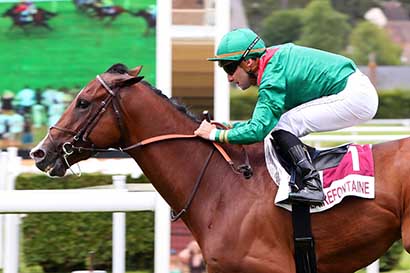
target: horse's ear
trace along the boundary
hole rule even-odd
[[[128,71],[128,74],[132,76],[137,76],[140,72],[142,70],[142,66],[137,66],[137,67]]]
[[[137,77],[133,77],[124,81],[119,84],[119,85],[123,87],[130,86],[139,82],[144,78],[144,76],[141,76]]]

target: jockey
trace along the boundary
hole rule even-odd
[[[31,1],[26,0],[22,0],[19,4],[17,4],[13,11],[14,11],[15,14],[19,14],[20,18],[21,21],[25,22],[29,22],[33,21],[33,15],[37,13],[37,9],[33,2]]]
[[[202,122],[199,128],[195,131],[196,135],[213,141],[237,144],[249,144],[262,141],[270,132],[278,148],[279,152],[287,161],[295,166],[303,176],[304,187],[298,191],[289,194],[290,201],[309,203],[313,205],[322,205],[325,198],[318,171],[314,167],[299,138],[313,132],[331,131],[355,125],[372,119],[378,109],[378,96],[375,88],[367,77],[359,71],[355,63],[346,57],[315,49],[299,46],[289,43],[266,48],[263,40],[250,29],[236,29],[226,34],[221,40],[215,57],[207,60],[217,61],[227,74],[228,82],[237,84],[243,91],[253,85],[258,86],[258,99],[252,117],[249,121],[235,123],[232,128],[225,130],[218,129],[206,121]]]
[[[13,12],[16,14],[18,14],[26,10],[27,10],[27,6],[25,2],[21,2],[19,3],[14,7]]]
[[[156,5],[149,5],[147,9],[147,11],[154,20],[156,19],[157,11]]]
[[[114,4],[112,0],[101,0],[97,2],[97,4],[101,9],[104,13],[108,14],[112,14],[115,13]]]

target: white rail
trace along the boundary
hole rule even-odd
[[[408,126],[353,126],[355,127],[350,127],[335,131],[336,132],[346,132],[350,133],[369,132],[381,132],[379,133],[387,132],[391,132],[398,133],[396,132],[405,133],[410,133],[410,127]]]
[[[112,273],[125,273],[125,211],[135,211],[148,210],[155,211],[155,273],[169,273],[170,235],[170,208],[158,193],[154,191],[153,186],[149,190],[146,186],[140,191],[130,191],[125,188],[125,176],[113,176],[114,189],[82,189],[60,190],[14,190],[14,181],[19,172],[19,160],[16,148],[9,148],[7,152],[0,152],[0,228],[3,228],[2,222],[4,221],[4,239],[0,231],[0,243],[3,265],[3,273],[18,273],[19,233],[20,213],[63,212],[113,212],[113,262]]]
[[[344,135],[320,135],[312,134],[306,136],[302,138],[303,141],[322,142],[347,142],[351,141],[358,142],[373,142],[386,141],[395,140],[408,137],[407,135],[396,135],[398,134],[390,135],[358,135],[354,134]]]
[[[103,190],[26,190],[0,191],[0,213],[27,213],[50,212],[123,212],[127,211],[154,210],[157,196],[156,192],[129,192],[126,190]]]
[[[394,124],[406,126],[410,126],[410,119],[374,119],[367,122],[366,123],[366,124],[370,124],[381,125],[379,124],[386,125],[390,125]]]
[[[354,126],[331,132],[321,133],[313,133],[302,138],[303,141],[311,144],[316,147],[322,147],[330,145],[334,147],[335,142],[340,143],[350,142],[365,143],[377,143],[406,138],[410,136],[410,125],[403,126],[393,125],[391,126]],[[377,121],[393,124],[405,123],[409,121],[407,120],[379,120]]]

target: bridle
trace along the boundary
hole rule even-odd
[[[118,100],[117,94],[114,90],[119,90],[118,87],[113,90],[102,78],[99,74],[95,77],[101,84],[108,93],[98,107],[96,112],[89,117],[84,127],[83,127],[77,132],[73,130],[61,127],[55,125],[50,127],[48,136],[49,136],[51,142],[57,152],[57,147],[51,133],[52,128],[62,132],[67,133],[73,136],[72,141],[65,142],[62,146],[63,154],[63,158],[68,168],[75,174],[75,173],[71,168],[71,166],[68,161],[68,157],[73,154],[76,149],[79,153],[82,151],[89,151],[93,153],[100,152],[105,152],[109,151],[122,150],[120,146],[116,149],[108,148],[110,149],[103,149],[95,148],[95,145],[89,141],[88,137],[91,132],[96,125],[99,120],[106,111],[110,104],[112,104],[117,122],[121,133],[120,136],[121,138],[119,142],[121,143],[122,138],[126,135],[127,131],[125,126],[123,120]],[[85,147],[74,145],[81,141],[86,144],[89,144],[90,147]]]
[[[50,126],[48,136],[56,152],[58,151],[56,143],[50,131],[53,129],[69,134],[73,136],[72,141],[65,142],[62,146],[63,158],[68,168],[75,174],[68,161],[68,157],[76,151],[80,153],[83,151],[88,151],[92,153],[103,152],[121,151],[124,152],[153,143],[166,140],[177,139],[200,138],[196,135],[174,134],[161,135],[149,138],[132,145],[125,147],[110,148],[104,149],[95,147],[88,137],[99,120],[106,111],[108,107],[112,104],[121,134],[119,144],[127,134],[127,130],[122,117],[119,104],[119,100],[117,94],[120,87],[111,88],[103,79],[99,74],[96,78],[108,93],[99,106],[96,112],[88,118],[86,124],[77,132],[73,130],[57,126]],[[217,150],[228,163],[233,171],[237,174],[241,174],[247,179],[251,178],[253,172],[250,166],[248,156],[244,148],[242,147],[245,157],[245,164],[235,166],[234,162],[225,151],[218,143],[212,142],[213,148],[208,156],[196,181],[193,189],[183,209],[176,213],[171,209],[171,221],[177,221],[188,209],[199,187],[201,180],[204,175],[213,153]],[[89,147],[77,146],[78,141],[89,145]]]

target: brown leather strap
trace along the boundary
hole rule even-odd
[[[171,211],[171,221],[174,222],[180,218],[189,208],[194,198],[196,193],[198,190],[203,177],[208,166],[211,158],[215,150],[216,149],[212,149],[212,150],[208,156],[196,181],[189,197],[184,207],[179,212],[175,212],[172,208]]]
[[[253,175],[252,168],[250,167],[248,154],[247,153],[243,146],[241,146],[243,152],[245,156],[245,163],[240,165],[236,167],[233,161],[221,145],[217,143],[212,141],[213,146],[215,147],[224,159],[230,166],[235,173],[239,174],[243,174],[246,179],[249,179]],[[165,134],[167,135],[162,135],[149,138],[135,144],[122,149],[120,150],[125,151],[130,150],[139,147],[153,143],[165,140],[174,139],[180,139],[195,138],[199,137],[195,135],[173,134]]]
[[[125,151],[133,149],[137,147],[138,147],[150,144],[155,142],[159,142],[164,140],[175,139],[180,139],[195,138],[199,136],[193,135],[175,134],[165,134],[167,135],[162,135],[149,138],[135,144],[122,149],[122,151]],[[214,142],[212,142],[212,143],[226,161],[231,165],[233,165],[233,161],[232,160],[226,152],[218,143]]]
[[[165,140],[172,139],[173,139],[194,138],[198,136],[194,135],[191,135],[175,134],[165,134],[167,135],[162,135],[149,138],[135,144],[126,148],[122,149],[124,151],[132,149],[136,147],[147,145],[151,143],[158,142]]]
[[[214,146],[219,152],[227,162],[231,165],[233,165],[233,162],[231,158],[230,157],[223,148],[224,147],[220,146],[221,145],[215,142],[212,142],[212,143]]]

